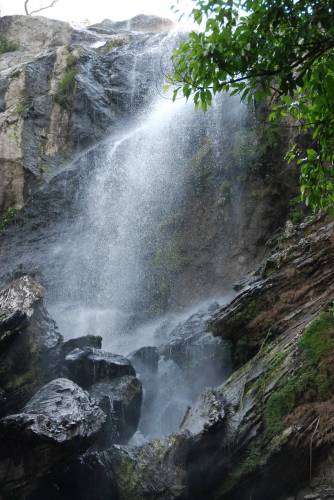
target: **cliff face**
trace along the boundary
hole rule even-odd
[[[22,208],[27,199],[79,152],[110,134],[123,121],[134,111],[131,107],[129,76],[136,52],[152,42],[146,33],[138,33],[135,37],[112,29],[105,29],[101,36],[98,31],[76,30],[66,23],[39,17],[11,16],[0,18],[0,33],[10,48],[0,56],[0,154],[2,165],[0,183],[0,212],[4,212],[9,208]],[[153,76],[148,65],[142,78],[142,87],[135,91],[136,109],[140,108],[148,87],[143,83]],[[125,55],[122,47],[130,44],[131,48]],[[140,27],[140,18],[137,22]]]
[[[312,223],[304,224],[287,234],[282,234],[279,245],[235,298],[227,305],[213,312],[209,327],[216,335],[233,340],[236,371],[221,386],[205,391],[185,416],[179,432],[163,442],[151,442],[131,454],[128,450],[108,450],[121,499],[138,498],[191,499],[209,498],[239,500],[253,498],[258,500],[277,499],[330,499],[334,493],[332,469],[333,439],[332,425],[333,399],[333,370],[332,363],[334,320],[332,304],[334,295],[333,282],[333,221],[319,220]],[[85,471],[89,460],[89,453],[82,464]]]
[[[87,241],[86,228],[80,221],[87,216],[84,206],[95,193],[88,192],[109,150],[102,139],[132,129],[142,110],[151,103],[164,76],[169,53],[181,36],[158,31],[170,27],[166,21],[142,17],[133,20],[134,26],[106,21],[87,30],[75,30],[65,23],[34,17],[13,16],[0,19],[0,27],[3,37],[17,49],[0,55],[0,159],[1,163],[0,204],[2,234],[0,256],[1,262],[0,280],[3,285],[18,273],[38,273],[49,290],[64,288],[61,274],[66,258],[61,252],[50,254],[51,249],[75,238]],[[288,202],[296,191],[295,173],[280,160],[288,146],[285,131],[259,123],[253,110],[245,110],[234,100],[222,101],[217,107],[220,114],[216,126],[216,140],[212,142],[205,129],[197,128],[188,147],[187,158],[175,159],[176,169],[175,175],[182,184],[182,196],[176,194],[173,209],[168,213],[157,206],[156,212],[162,211],[143,260],[146,277],[143,296],[135,307],[147,316],[153,310],[161,312],[174,308],[181,308],[230,288],[231,283],[253,268],[263,255],[266,241],[286,217]],[[193,131],[181,128],[170,148],[176,151],[184,133],[191,136]]]
[[[334,245],[332,219],[319,217],[299,225],[286,222],[290,201],[296,192],[296,175],[282,160],[289,142],[287,131],[260,121],[255,111],[225,96],[208,115],[173,114],[165,121],[163,102],[153,105],[172,48],[180,39],[167,20],[142,16],[123,23],[103,22],[86,30],[76,30],[67,24],[38,17],[0,17],[0,32],[7,48],[0,56],[0,285],[0,379],[0,493],[6,498],[142,499],[194,500],[205,498],[249,500],[331,498],[334,494],[332,471],[333,350],[333,281]],[[126,341],[128,359],[101,350],[101,338],[96,333],[106,334],[106,341]],[[59,332],[43,305],[44,284],[48,303],[54,309],[60,299],[66,304],[57,317],[67,331]],[[163,317],[160,325],[143,323],[203,300],[207,302],[187,315]],[[121,303],[122,329],[114,329],[114,301],[124,290],[129,293]],[[142,417],[139,428],[148,442],[123,446],[137,429],[141,407]],[[84,312],[102,313],[103,324],[84,315],[76,330],[72,325],[81,318],[76,300]],[[140,165],[153,157],[152,169],[142,170]],[[113,256],[121,266],[109,273]],[[149,439],[163,428],[164,439]],[[66,343],[61,333],[72,337]]]

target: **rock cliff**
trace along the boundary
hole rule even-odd
[[[162,100],[153,108],[171,50],[183,36],[169,31],[174,27],[168,20],[143,15],[121,23],[106,20],[87,29],[75,29],[68,24],[39,17],[12,16],[0,18],[0,134],[0,385],[0,500],[23,499],[138,500],[142,499],[297,500],[334,498],[333,456],[334,226],[332,217],[311,217],[298,224],[289,220],[289,202],[296,192],[296,175],[281,159],[288,146],[289,132],[260,120],[258,112],[226,97],[217,102],[214,116],[173,115],[164,123]],[[140,163],[153,157],[163,141],[167,146],[151,169],[144,174],[158,177],[157,185],[141,177]],[[145,114],[152,109],[165,127],[153,142],[157,122]],[[122,265],[109,275],[109,262],[114,253]],[[126,269],[127,261],[139,252],[141,260]],[[124,285],[127,293],[123,302],[117,300]],[[136,191],[146,180],[150,188]],[[158,185],[157,198],[149,197]],[[125,232],[125,245],[117,247]],[[169,211],[158,200],[169,202]]]

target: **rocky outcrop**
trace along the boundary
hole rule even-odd
[[[76,348],[65,357],[65,365],[69,378],[75,381],[83,387],[86,388],[97,382],[105,380],[110,380],[127,375],[136,376],[135,370],[128,359],[119,355],[115,355],[102,350],[87,347],[83,349]]]
[[[94,30],[76,30],[66,23],[36,16],[5,16],[0,19],[0,31],[4,39],[11,44],[10,51],[0,54],[0,160],[2,164],[0,183],[0,214],[11,208],[21,209],[26,200],[79,151],[106,137],[120,121],[124,121],[132,112],[128,97],[133,91],[136,95],[136,109],[143,102],[148,89],[144,84],[134,90],[131,69],[134,52],[140,46],[149,58],[150,36],[145,32],[123,38],[123,43],[127,48],[122,48],[117,35],[106,33],[102,36]],[[145,17],[132,21],[142,31],[149,31],[150,24],[158,31],[168,26],[165,21],[150,20]],[[140,77],[145,81],[152,76],[146,73]],[[115,24],[115,33],[123,28]],[[114,49],[118,47],[117,54]]]
[[[5,498],[20,498],[27,496],[38,487],[40,481],[47,476],[56,472],[58,467],[69,461],[79,453],[85,451],[101,431],[106,418],[105,414],[100,409],[89,397],[87,393],[74,383],[66,379],[56,379],[40,389],[24,407],[20,413],[3,418],[0,422],[0,437],[1,441],[0,462],[0,494]]]
[[[281,239],[279,246],[259,271],[260,279],[240,292],[234,300],[212,316],[212,323],[217,334],[231,338],[235,345],[236,363],[239,367],[224,384],[203,394],[184,417],[180,432],[164,441],[153,441],[130,453],[109,451],[109,455],[121,499],[138,498],[154,498],[175,499],[200,499],[204,497],[245,500],[251,495],[255,500],[280,499],[330,498],[333,492],[330,468],[333,445],[332,421],[333,403],[333,378],[332,355],[334,324],[333,310],[329,307],[334,299],[333,278],[333,263],[334,253],[333,222],[321,219],[311,224],[305,224]],[[242,338],[246,344],[246,348],[240,356]],[[247,344],[247,339],[251,339],[251,349]]]
[[[1,319],[0,332],[0,416],[20,409],[36,391],[39,387],[56,376],[58,368],[58,351],[62,339],[53,320],[49,316],[43,304],[43,297],[45,292],[42,286],[32,278],[28,276],[24,276],[14,281],[7,287],[0,291],[0,315]]]
[[[128,359],[99,349],[83,346],[82,350],[78,347],[66,355],[63,366],[63,373],[82,387],[86,388],[94,399],[107,415],[106,430],[101,441],[103,448],[112,443],[126,443],[137,430],[141,411],[142,395],[142,384],[136,377],[136,372]],[[84,344],[84,340],[79,338],[79,343]],[[75,338],[71,343],[75,343]]]
[[[97,24],[90,26],[89,29],[101,33],[106,33],[113,34],[120,30],[123,31],[150,32],[155,33],[153,32],[169,31],[175,27],[174,23],[170,19],[162,18],[158,16],[150,15],[138,15],[126,21],[114,22],[108,19],[103,20],[103,21]]]
[[[131,362],[137,371],[141,373],[149,372],[150,373],[156,373],[158,369],[159,353],[157,347],[153,346],[147,346],[138,349],[129,354],[128,357]]]
[[[204,382],[207,386],[216,385],[217,380],[221,380],[229,375],[231,371],[230,360],[230,345],[229,341],[221,338],[215,337],[209,331],[208,324],[213,314],[219,307],[217,303],[213,303],[205,310],[199,311],[191,316],[185,321],[177,325],[170,334],[167,342],[162,345],[160,349],[160,354],[166,359],[171,359],[187,374],[187,378],[193,381],[192,384],[195,389],[197,377],[199,373],[205,373]]]

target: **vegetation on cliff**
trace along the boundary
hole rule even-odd
[[[18,50],[19,46],[18,43],[5,39],[7,38],[0,37],[0,55],[4,53],[11,52]]]
[[[258,100],[270,98],[274,106],[270,118],[282,120],[289,126],[288,115],[294,119],[297,137],[303,134],[307,136],[307,141],[296,140],[286,158],[300,166],[301,199],[313,209],[334,209],[334,177],[333,173],[334,151],[334,117],[333,113],[334,87],[334,36],[333,9],[331,2],[315,0],[296,2],[280,0],[273,3],[267,0],[235,0],[231,2],[220,0],[195,0],[192,15],[195,21],[203,28],[198,32],[191,32],[188,38],[174,53],[174,74],[171,80],[175,84],[174,99],[181,92],[187,98],[193,93],[195,105],[205,110],[210,106],[214,93],[225,91],[241,95],[241,99]]]

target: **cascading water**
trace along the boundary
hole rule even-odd
[[[187,170],[192,167],[189,162],[210,144],[211,163],[221,163],[221,134],[224,114],[240,116],[240,103],[230,98],[223,107],[221,99],[216,101],[209,113],[195,112],[193,103],[180,100],[175,103],[155,91],[161,84],[161,78],[157,78],[151,82],[146,102],[130,125],[123,126],[97,149],[88,182],[77,204],[79,216],[71,239],[58,243],[57,252],[63,252],[63,269],[59,280],[62,284],[51,299],[50,309],[64,335],[70,337],[93,334],[102,336],[105,348],[112,352],[127,355],[135,349],[144,346],[163,345],[159,368],[152,387],[143,389],[152,393],[150,401],[145,405],[141,429],[147,435],[162,435],[177,429],[188,406],[205,386],[220,382],[229,370],[228,347],[206,333],[208,317],[206,309],[188,323],[184,323],[189,313],[171,315],[166,306],[159,311],[162,289],[166,284],[163,270],[164,258],[172,262],[177,273],[176,259],[186,263],[188,256],[174,246],[179,244],[166,238],[160,241],[160,228],[169,219],[175,215],[187,196]],[[136,77],[136,68],[147,63],[157,69],[170,53],[178,35],[159,35],[151,39],[148,49],[138,54],[138,47],[129,50],[134,65],[128,76],[130,82],[129,101],[135,109],[139,108],[137,101],[142,83]],[[195,335],[182,361],[172,354],[174,338],[188,329]],[[195,373],[196,383],[191,379]]]

